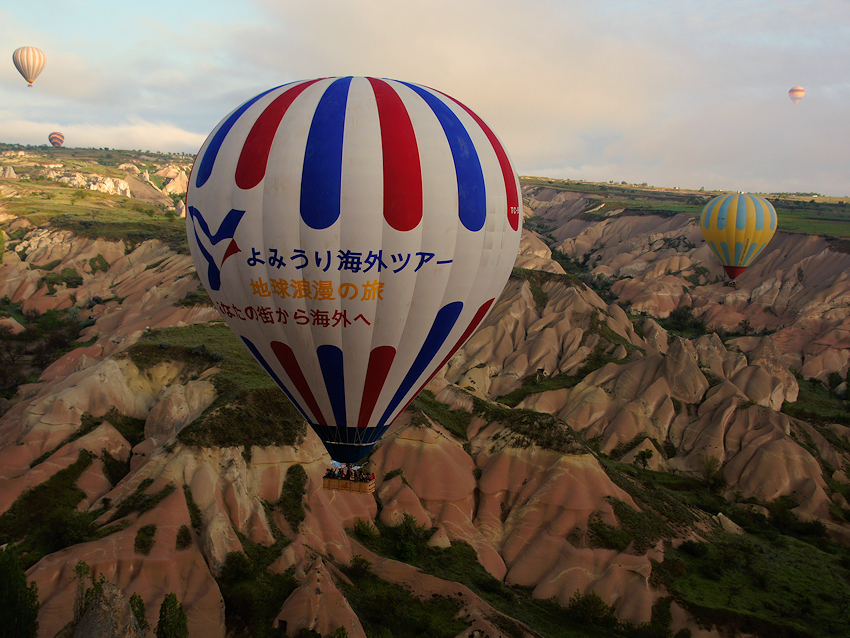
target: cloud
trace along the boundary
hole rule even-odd
[[[699,2],[619,1],[592,4],[575,0],[421,0],[412,4],[379,0],[261,0],[207,4],[189,0],[176,8],[162,0],[112,15],[107,2],[96,1],[103,21],[68,16],[75,24],[24,26],[21,12],[0,11],[0,35],[50,41],[52,49],[44,77],[32,91],[25,88],[11,66],[0,67],[0,84],[7,116],[0,129],[16,136],[2,140],[42,143],[41,123],[57,122],[60,129],[85,131],[93,146],[119,146],[122,137],[133,140],[138,126],[152,123],[147,145],[172,144],[159,150],[191,150],[231,109],[261,91],[294,80],[333,75],[371,75],[419,82],[446,92],[476,111],[502,139],[520,173],[713,188],[816,191],[840,194],[846,192],[850,154],[841,143],[849,131],[844,117],[850,94],[844,61],[850,57],[850,3],[829,0],[801,3],[792,0]],[[796,108],[787,98],[787,90],[798,83],[807,88],[807,98]]]

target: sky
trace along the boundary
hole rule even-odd
[[[99,0],[19,0],[0,5],[0,40],[7,45],[7,64],[0,64],[0,142],[42,145],[51,131],[63,131],[67,146],[196,153],[216,124],[241,103],[264,90],[290,81],[330,76],[364,75],[416,82],[448,93],[479,114],[504,142],[518,174],[593,181],[610,181],[696,189],[765,192],[807,192],[850,197],[850,2],[846,0],[687,0],[665,1],[510,0],[150,0],[130,3]],[[45,68],[31,89],[13,67],[10,54],[19,46],[38,46],[47,56]],[[807,95],[797,106],[788,97],[789,88],[802,85]]]

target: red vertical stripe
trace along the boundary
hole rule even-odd
[[[496,136],[486,123],[474,112],[454,98],[443,94],[456,103],[470,115],[482,129],[490,142],[497,156],[501,168],[506,191],[507,205],[507,215],[510,226],[515,231],[519,229],[520,210],[519,205],[519,193],[517,189],[515,175],[506,152]]]
[[[328,425],[324,417],[300,367],[292,349],[287,345],[281,342],[272,341],[270,345],[280,363],[302,397],[304,401],[317,420],[319,425]]]
[[[255,122],[243,146],[236,169],[235,180],[238,187],[244,190],[252,188],[261,182],[265,175],[271,147],[278,127],[286,112],[293,102],[305,89],[320,80],[316,79],[298,85],[288,90],[276,98],[260,115]]]
[[[422,178],[418,146],[411,120],[401,99],[392,87],[386,82],[373,78],[368,78],[375,94],[381,129],[383,160],[384,217],[391,227],[399,231],[408,231],[413,229],[420,223],[423,213],[422,190]]]
[[[367,426],[381,391],[384,385],[397,350],[390,346],[380,346],[371,351],[367,369],[357,428],[363,428]]]

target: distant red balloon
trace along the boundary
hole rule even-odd
[[[53,132],[49,134],[48,139],[54,147],[61,147],[65,139],[64,135],[60,132]]]
[[[796,104],[800,102],[805,95],[805,91],[803,87],[799,86],[795,86],[789,90],[788,94],[790,99]]]

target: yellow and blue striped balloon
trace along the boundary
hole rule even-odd
[[[700,218],[700,227],[704,238],[720,261],[732,281],[743,272],[764,249],[774,235],[777,225],[777,215],[773,206],[763,197],[750,194],[729,194],[716,197],[706,204]]]

